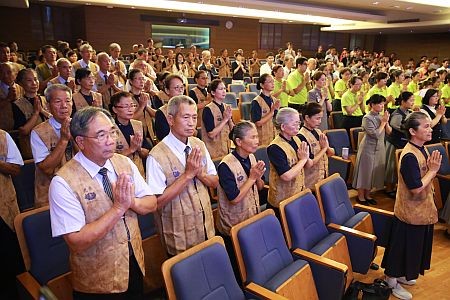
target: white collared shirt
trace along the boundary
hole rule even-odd
[[[86,225],[85,215],[80,202],[77,198],[75,194],[64,179],[59,176],[55,176],[51,182],[49,190],[49,198],[52,233],[53,237],[59,236],[73,232],[80,231],[82,227]],[[117,175],[110,160],[107,160],[104,166],[99,166],[87,158],[82,152],[78,152],[74,157],[89,174],[100,186],[103,190],[102,175],[98,174],[99,170],[104,167],[108,170],[107,175],[112,184],[117,181]],[[134,184],[135,197],[140,198],[146,196],[155,194],[143,179],[134,163],[128,158],[126,158],[131,166],[132,172],[132,180]]]
[[[5,132],[7,146],[7,150],[6,157],[0,156],[0,161],[1,161],[22,166],[24,163],[22,157],[18,148],[14,141],[11,137],[8,132]]]
[[[147,182],[152,189],[158,195],[162,195],[167,186],[167,180],[162,167],[156,159],[150,154],[147,159],[146,172]],[[187,145],[182,142],[174,136],[171,131],[161,142],[165,143],[166,145],[179,160],[184,167],[186,164],[186,158],[184,150],[188,145],[192,151],[192,147],[188,139]],[[204,157],[202,163],[204,167],[206,164],[207,174],[210,175],[217,175],[217,172],[213,162],[212,161],[209,153],[205,146],[206,153],[206,157]]]
[[[6,84],[5,83],[0,81],[0,87],[6,97],[8,95],[10,86]]]
[[[267,63],[263,64],[260,68],[260,76],[262,76],[264,74],[271,74],[272,72],[272,67]]]
[[[30,136],[30,140],[32,152],[35,164],[37,164],[43,161],[50,153],[50,152],[47,147],[38,134],[35,130],[32,130]],[[49,123],[55,132],[59,141],[60,135],[61,124],[58,122],[52,117],[49,120]],[[52,147],[56,147],[56,143],[55,145],[51,145]]]
[[[70,80],[66,80],[60,76],[58,76],[57,79],[59,83],[60,84],[66,85],[65,84]],[[52,85],[53,84],[50,80],[47,84],[47,87]]]

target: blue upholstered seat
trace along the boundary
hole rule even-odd
[[[35,200],[34,201],[35,191],[34,192],[35,184],[35,165],[34,160],[26,160],[21,168],[19,175],[12,177],[13,182],[17,197],[18,205],[21,212],[33,208]]]

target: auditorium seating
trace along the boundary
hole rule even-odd
[[[364,136],[364,131],[362,127],[353,127],[355,128],[350,128],[350,137],[352,149],[353,152],[356,153],[358,149],[359,144],[361,141],[363,134]]]
[[[20,174],[12,177],[13,182],[17,197],[18,205],[21,212],[34,208],[35,186],[35,164],[33,159],[23,161],[24,165],[20,169]]]
[[[257,84],[255,83],[251,83],[247,85],[247,90],[250,92],[259,93],[259,90],[257,88]]]
[[[251,116],[251,103],[253,99],[257,96],[257,94],[253,92],[242,92],[240,93],[239,94],[239,106],[241,113],[241,118],[244,120],[250,120]]]
[[[433,180],[438,181],[440,190],[442,206],[445,202],[449,194],[450,190],[450,164],[448,152],[443,144],[439,143],[428,145],[425,146],[430,154],[435,150],[439,151],[442,156],[442,160],[440,168],[435,179]],[[448,141],[447,144],[448,147]]]
[[[228,91],[237,94],[235,95],[239,95],[239,93],[247,91],[244,84],[231,84],[229,85],[228,86]]]

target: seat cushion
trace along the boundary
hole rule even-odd
[[[330,248],[337,243],[337,242],[343,235],[339,233],[332,233],[317,243],[314,247],[310,249],[310,252],[315,253],[313,254],[321,255]]]
[[[228,300],[241,299],[245,299],[244,294],[237,283],[232,269],[231,264],[225,249],[222,245],[214,244],[198,252],[179,262],[172,267],[171,272],[177,299],[215,299]]]
[[[342,225],[346,227],[352,228],[357,224],[366,216],[370,213],[367,212],[360,212],[356,214],[349,219],[343,224]]]
[[[270,290],[275,292],[278,287],[285,282],[296,273],[306,265],[307,265],[307,262],[303,260],[297,260],[287,266],[274,275],[267,282],[263,284],[264,287]]]
[[[336,178],[320,186],[320,191],[323,207],[325,214],[325,224],[334,223],[339,225],[343,225],[348,220],[355,215],[352,205],[349,198],[346,184],[341,177],[336,177]]]

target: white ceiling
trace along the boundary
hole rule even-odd
[[[31,0],[42,3],[52,2],[82,5],[94,5],[145,9],[152,10],[167,10],[191,13],[205,13],[215,15],[256,18],[263,22],[292,23],[308,23],[326,25],[332,25],[321,29],[328,31],[346,31],[362,33],[399,33],[422,32],[450,32],[450,0],[428,0],[427,3],[438,3],[433,5],[416,4],[414,0],[284,0],[280,1],[276,0],[180,0],[176,1],[168,0],[89,0],[85,1],[77,0]],[[1,5],[20,7],[28,7],[28,0],[2,0]],[[214,13],[210,13],[204,10],[205,5],[226,6]],[[326,17],[316,21],[313,16]],[[337,18],[338,20],[326,19],[328,18]],[[179,4],[183,2],[185,6]]]

